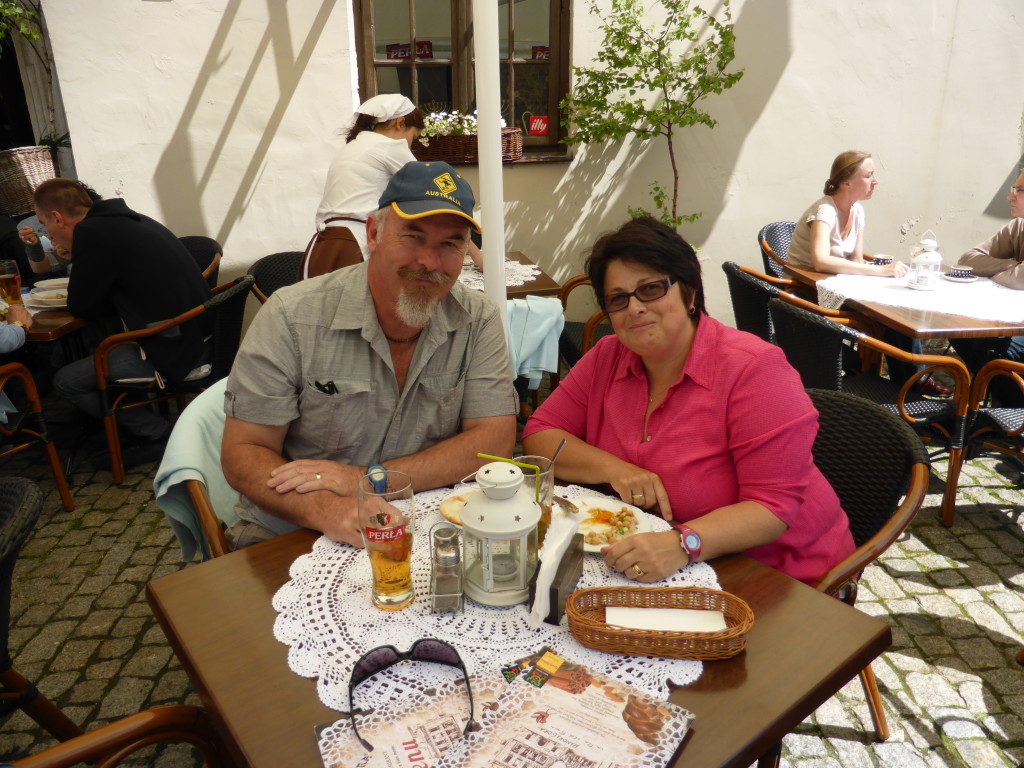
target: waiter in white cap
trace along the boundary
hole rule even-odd
[[[336,155],[329,168],[323,197],[316,215],[317,231],[306,250],[299,273],[299,279],[325,274],[342,267],[358,263],[369,257],[365,224],[367,216],[377,208],[377,203],[393,174],[409,162],[416,161],[410,148],[424,127],[424,115],[408,98],[400,94],[389,93],[375,96],[359,106],[345,144]]]

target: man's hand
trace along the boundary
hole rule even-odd
[[[347,543],[360,549],[365,546],[358,521],[358,513],[357,502],[354,497],[345,497],[337,500],[336,504],[332,505],[334,514],[326,517],[322,520],[323,525],[321,530],[330,540]]]
[[[19,229],[18,234],[19,238],[24,245],[35,246],[39,244],[39,240],[37,234],[31,227],[26,226]]]
[[[267,486],[282,494],[294,490],[301,494],[319,490],[328,490],[340,496],[356,496],[359,478],[364,474],[364,469],[326,460],[315,460],[303,459],[286,463],[276,467],[271,471]]]

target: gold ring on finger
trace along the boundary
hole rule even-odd
[[[634,573],[637,578],[643,577],[646,573],[639,567],[638,563],[634,563],[631,567],[631,569]]]

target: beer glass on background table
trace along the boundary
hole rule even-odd
[[[21,275],[16,261],[12,260],[0,260],[0,294],[4,300],[10,305],[18,305],[22,304],[21,290]]]
[[[380,609],[390,611],[403,609],[413,602],[414,596],[411,574],[411,558],[415,521],[414,496],[411,477],[404,473],[378,467],[370,469],[358,482],[358,512],[361,533],[370,559],[373,580],[372,591],[373,604]]]

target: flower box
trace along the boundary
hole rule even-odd
[[[425,146],[417,139],[411,148],[414,155],[419,161],[443,161],[451,163],[478,163],[478,138],[476,134],[463,135],[437,135],[428,137],[429,144]],[[521,128],[501,128],[502,162],[511,162],[521,158],[523,142]]]

